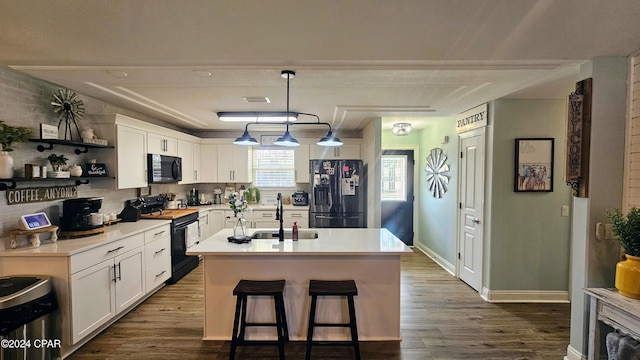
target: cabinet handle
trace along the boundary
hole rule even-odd
[[[118,274],[117,279],[120,280],[121,280],[121,263],[118,263]]]
[[[117,281],[116,278],[116,267],[114,264],[113,269],[113,277],[112,281],[115,283]]]
[[[166,248],[163,248],[157,251],[156,250],[154,254],[156,255],[163,252]]]
[[[154,237],[158,236],[166,232],[167,231],[163,230],[154,234]]]
[[[197,180],[198,178],[197,174],[197,170],[194,170],[194,179]]]
[[[164,270],[155,276],[156,278],[162,276],[165,272],[166,274],[166,270]]]
[[[302,214],[296,213],[292,213],[289,215],[293,218],[301,218],[302,216]]]
[[[272,217],[275,215],[267,213],[263,213],[262,215],[263,219],[265,217]]]
[[[230,174],[229,179],[232,180],[233,180],[232,174],[232,170],[230,170],[229,173]]]
[[[111,253],[119,250],[123,248],[124,248],[124,246],[120,246],[116,248],[111,250],[108,250],[107,253]]]
[[[235,180],[235,170],[232,170],[233,178],[231,179]]]

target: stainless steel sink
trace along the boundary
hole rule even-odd
[[[253,233],[251,236],[252,239],[278,239],[278,231],[270,230],[261,230]],[[318,235],[317,231],[307,230],[299,230],[298,235],[299,240],[310,239],[317,239]],[[292,230],[284,230],[284,239],[292,239]]]

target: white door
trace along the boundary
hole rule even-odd
[[[144,269],[144,248],[140,247],[115,258],[116,274],[116,311],[119,312],[127,308],[133,303],[144,296],[145,292],[144,286],[145,282]]]
[[[483,234],[484,172],[485,160],[484,146],[485,142],[485,130],[483,128],[460,134],[460,150],[461,154],[460,163],[459,192],[460,202],[458,220],[458,257],[457,270],[459,278],[477,291],[478,291],[482,284]]]
[[[142,130],[131,128],[121,125],[117,125],[117,175],[118,189],[147,187],[147,172],[146,137],[146,132]]]

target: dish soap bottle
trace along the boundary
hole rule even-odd
[[[295,221],[293,222],[292,231],[292,240],[294,241],[298,241],[298,228],[297,221]]]

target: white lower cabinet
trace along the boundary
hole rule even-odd
[[[210,234],[212,235],[218,232],[224,228],[225,226],[225,215],[224,211],[213,211],[213,210],[209,212],[210,230]]]
[[[130,238],[106,245],[72,256],[71,264],[84,264],[92,258],[98,260],[93,262],[95,264],[71,274],[71,294],[72,338],[74,344],[104,324],[120,312],[126,309],[145,295],[144,260],[144,237],[141,233]],[[78,261],[74,261],[73,257],[79,257]],[[128,247],[132,249],[123,253]]]
[[[246,214],[245,213],[246,225],[249,228],[279,228],[279,220],[275,219],[276,209],[270,210],[254,210]],[[283,225],[284,229],[291,229],[294,220],[297,222],[299,228],[308,228],[308,208],[305,207],[304,210],[293,210],[290,208],[285,208],[284,211]],[[237,220],[232,211],[228,210],[224,212],[224,228],[232,228]]]
[[[199,230],[200,241],[207,239],[211,234],[211,232],[210,213],[213,211],[200,211],[199,214],[198,220]]]
[[[170,278],[171,274],[171,252],[170,225],[164,225],[163,227],[145,232],[145,288],[147,293],[163,285],[166,280]]]

